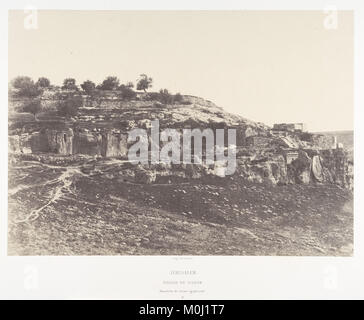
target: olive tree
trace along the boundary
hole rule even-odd
[[[141,74],[140,77],[137,82],[137,90],[143,90],[144,92],[148,91],[146,90],[152,87],[152,85],[153,79],[145,74]]]

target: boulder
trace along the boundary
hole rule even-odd
[[[321,164],[321,160],[320,156],[316,155],[314,155],[312,161],[312,172],[314,179],[318,182],[323,182],[324,179],[322,166]]]
[[[150,184],[156,181],[156,172],[151,170],[137,170],[135,173],[135,182],[145,184]]]

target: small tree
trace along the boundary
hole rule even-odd
[[[121,91],[121,95],[123,99],[128,100],[130,100],[136,97],[136,92],[131,88],[127,85],[122,84],[121,86],[120,84],[119,90]]]
[[[66,78],[65,80],[64,78],[62,89],[69,90],[78,90],[78,88],[76,84],[76,80],[73,78]]]
[[[168,90],[169,89],[160,89],[159,93],[163,95],[163,94],[166,95],[170,95],[170,94]]]
[[[81,84],[81,88],[88,94],[90,94],[94,91],[96,86],[95,83],[89,80],[86,81],[85,81]]]
[[[46,88],[50,87],[50,81],[49,79],[44,77],[40,77],[36,83],[37,86],[41,88]]]
[[[159,92],[158,100],[162,103],[165,104],[173,104],[174,102],[174,96],[172,94],[171,95],[167,89],[161,89]]]
[[[81,96],[69,95],[63,100],[58,103],[57,108],[59,115],[66,117],[66,118],[71,117],[77,115],[78,109],[82,106],[83,102],[82,98]]]
[[[134,89],[134,83],[130,81],[131,82],[127,82],[125,86],[132,89],[133,87]]]
[[[36,99],[29,102],[23,107],[23,111],[26,112],[30,113],[34,115],[34,119],[37,121],[36,115],[41,111],[42,107],[41,108],[41,103],[40,99]]]
[[[114,90],[118,88],[119,86],[119,79],[117,77],[113,76],[110,76],[106,78],[100,86],[100,89],[103,90]]]
[[[143,90],[145,93],[147,89],[152,87],[152,85],[153,79],[145,74],[141,74],[139,79],[137,83],[137,90]]]
[[[34,85],[34,81],[29,77],[25,76],[19,76],[15,78],[11,81],[12,86],[16,89],[21,89],[29,85]]]
[[[19,76],[14,79],[13,79],[11,83],[12,87],[18,90],[17,95],[24,97],[34,97],[39,96],[42,92],[42,91],[34,82],[30,77],[24,76]]]
[[[174,101],[175,103],[179,103],[183,101],[183,98],[181,94],[180,93],[176,93],[174,96]]]

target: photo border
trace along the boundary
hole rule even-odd
[[[323,10],[328,6],[335,6],[339,10],[354,10],[354,124],[355,132],[354,147],[354,257],[286,257],[264,256],[59,256],[21,257],[7,256],[7,189],[8,161],[6,152],[1,155],[0,184],[1,200],[0,281],[0,298],[37,299],[215,299],[355,299],[364,297],[364,230],[363,201],[360,195],[363,191],[363,174],[360,167],[363,156],[363,137],[364,73],[364,10],[362,1],[276,1],[213,1],[205,2],[193,0],[175,1],[114,1],[103,2],[99,1],[35,1],[11,1],[1,3],[1,34],[2,48],[0,61],[3,70],[7,70],[8,52],[8,9],[23,9],[30,5],[40,9],[99,10],[242,10]],[[1,76],[1,100],[3,105],[1,120],[1,150],[8,150],[7,131],[8,77],[4,71]],[[187,285],[191,292],[182,293],[178,288],[187,288],[186,281],[199,283]],[[168,282],[185,281],[184,285],[171,286]],[[178,293],[166,293],[170,288],[176,288]]]

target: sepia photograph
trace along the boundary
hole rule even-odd
[[[354,252],[354,13],[349,10],[128,11],[124,10],[29,10],[8,10],[8,176],[7,255],[14,256],[298,256],[353,257]]]

